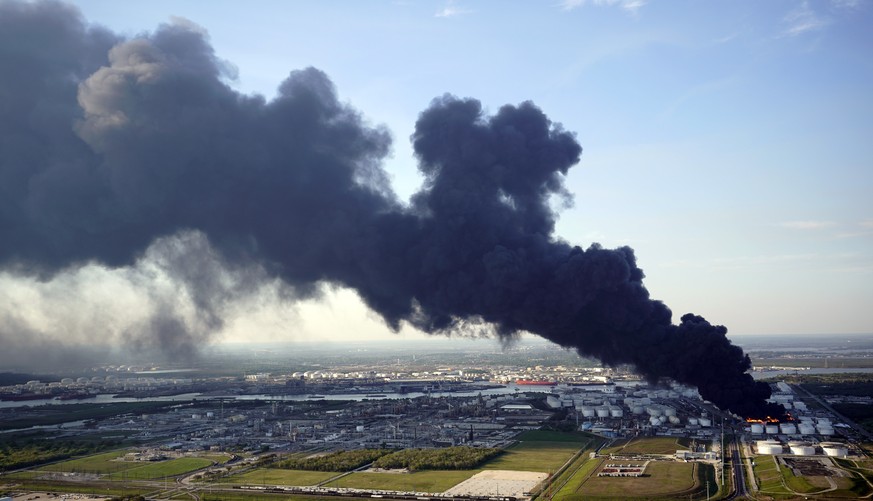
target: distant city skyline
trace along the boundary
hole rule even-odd
[[[596,242],[607,248],[633,246],[651,296],[672,308],[674,320],[691,311],[735,334],[810,334],[873,333],[873,97],[873,29],[873,4],[857,1],[665,2],[638,0],[568,0],[535,4],[496,1],[266,2],[244,5],[238,2],[75,0],[85,20],[132,39],[163,23],[181,23],[206,32],[218,58],[226,62],[226,83],[239,92],[271,99],[289,72],[312,66],[324,71],[336,87],[340,100],[355,108],[370,125],[384,125],[391,134],[393,155],[383,164],[398,198],[406,203],[423,183],[409,139],[420,112],[443,93],[479,99],[489,115],[504,105],[532,101],[551,119],[575,134],[583,149],[580,163],[568,171],[566,187],[575,197],[571,207],[556,199],[557,237],[584,248]],[[124,343],[131,328],[142,323],[159,298],[172,302],[178,288],[146,254],[136,266],[112,270],[91,264],[42,281],[13,268],[0,271],[0,318],[48,346],[57,339],[84,342],[103,329],[112,343]],[[427,336],[407,326],[396,335],[349,290],[326,285],[323,296],[295,302],[276,286],[225,304],[226,321],[211,341],[410,339]]]

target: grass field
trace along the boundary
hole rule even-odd
[[[754,472],[757,479],[760,492],[768,494],[783,495],[792,493],[787,489],[783,483],[783,477],[778,468],[774,456],[759,456],[755,458]]]
[[[699,487],[697,479],[698,473],[697,469],[704,466],[696,463],[686,463],[663,461],[657,461],[649,463],[644,477],[597,477],[595,471],[592,475],[591,466],[582,468],[577,475],[588,478],[584,481],[580,482],[573,479],[554,497],[565,501],[590,498],[594,497],[616,499],[627,497],[631,492],[634,498],[661,497],[684,497]]]
[[[101,474],[119,472],[130,469],[141,467],[143,463],[137,462],[132,462],[112,461],[115,459],[123,456],[128,451],[122,450],[114,451],[61,462],[45,466],[39,469],[41,471],[64,472],[89,473]]]
[[[578,451],[598,443],[599,438],[589,434],[579,432],[571,433],[548,431],[529,431],[523,433],[517,438],[518,442],[505,450],[503,454],[485,464],[483,469],[492,469],[530,471],[552,473],[562,466]]]
[[[140,463],[137,468],[128,469],[122,472],[112,473],[109,477],[110,480],[151,480],[172,477],[200,469],[213,464],[213,461],[209,459],[190,457],[186,457],[163,461],[144,464]]]
[[[16,490],[88,494],[112,496],[135,495],[144,495],[155,490],[151,488],[142,488],[127,486],[122,487],[121,485],[116,483],[94,482],[66,482],[44,481],[36,480],[34,481],[26,481],[20,482]]]
[[[569,478],[563,483],[565,479],[561,478],[556,480],[558,491],[552,490],[554,486],[546,488],[552,492],[552,496],[555,501],[568,501],[581,498],[581,487],[602,464],[605,460],[603,458],[589,459],[580,458],[576,461],[580,463],[579,467],[567,472]]]
[[[315,485],[339,474],[336,472],[326,472],[295,470],[268,468],[260,468],[240,475],[236,475],[221,479],[221,483],[229,483],[241,485],[265,485],[300,486],[308,486]]]
[[[676,450],[687,449],[690,445],[690,440],[684,438],[664,437],[644,437],[618,441],[610,447],[603,450],[602,453],[623,454],[675,454]]]
[[[429,470],[407,473],[388,473],[356,472],[325,485],[327,487],[347,487],[356,488],[427,492],[442,492],[471,477],[482,470]]]

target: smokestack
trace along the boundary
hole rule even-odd
[[[582,151],[576,139],[530,102],[500,108],[493,116],[486,115],[478,101],[446,95],[435,99],[419,117],[411,142],[426,182],[407,207],[392,193],[381,163],[392,147],[388,131],[368,125],[357,111],[341,103],[328,76],[313,68],[291,72],[273,100],[239,94],[224,83],[226,65],[218,61],[203,31],[187,23],[162,25],[153,33],[128,40],[85,23],[75,9],[59,3],[0,3],[0,259],[0,266],[49,279],[62,271],[93,261],[112,267],[131,266],[147,249],[164,257],[163,266],[185,283],[208,329],[221,324],[220,304],[252,282],[279,279],[300,296],[313,295],[324,282],[352,288],[395,331],[405,322],[428,333],[452,333],[473,328],[491,330],[503,338],[529,331],[611,365],[631,364],[650,380],[668,378],[698,387],[702,396],[722,408],[751,418],[778,412],[768,405],[769,386],[751,380],[748,357],[726,339],[726,329],[689,314],[674,326],[669,308],[649,296],[632,249],[579,248],[555,238],[551,197],[571,198],[562,181],[569,168],[578,163]],[[156,343],[173,351],[185,345],[185,325],[171,319],[152,322]],[[194,254],[179,254],[178,242],[202,251]],[[6,322],[0,334],[7,341],[17,335]],[[236,277],[229,289],[218,276],[223,273]]]

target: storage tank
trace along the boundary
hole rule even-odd
[[[779,426],[780,432],[783,434],[792,435],[797,433],[797,427],[792,423],[780,423]]]
[[[779,433],[779,426],[774,424],[768,424],[765,429],[767,434],[775,434]]]
[[[610,416],[614,418],[619,418],[623,417],[623,411],[621,408],[614,406],[615,407],[610,407],[609,412],[610,412]]]
[[[848,448],[844,444],[838,443],[833,443],[823,442],[821,444],[823,451],[827,456],[838,457],[844,457],[848,455]]]
[[[764,425],[760,423],[753,423],[751,426],[751,433],[754,434],[763,434],[764,432]]]
[[[827,436],[831,436],[835,434],[834,428],[829,425],[820,424],[817,426],[817,430],[820,435]]]
[[[700,419],[699,417],[699,423],[701,427],[710,427],[711,425],[711,421],[710,419],[705,417],[701,417]]]
[[[363,425],[357,425],[356,428],[356,432],[363,432],[365,428]]]
[[[658,417],[658,419],[660,424],[663,424],[667,422],[667,416],[662,415]]]
[[[803,435],[811,435],[815,433],[815,428],[812,424],[808,423],[800,423],[799,426],[799,433]]]
[[[649,418],[651,426],[656,426],[660,425],[660,421],[658,417],[654,416],[652,416]]]
[[[676,414],[676,410],[670,407],[665,407],[664,410],[664,414],[669,417],[670,416],[675,416]]]
[[[594,408],[589,406],[583,406],[581,409],[582,415],[585,417],[593,417],[597,414]]]
[[[688,420],[688,424],[691,425],[698,425],[699,423],[699,422],[698,418],[694,417],[689,417]]]
[[[767,455],[782,454],[783,450],[782,444],[777,441],[769,440],[765,440],[763,441],[759,441],[756,443],[758,451],[758,454]]]
[[[661,408],[657,406],[647,406],[646,408],[646,412],[651,416],[655,417],[660,416],[663,412]]]
[[[609,417],[610,413],[610,411],[608,407],[598,407],[596,410],[596,416],[602,418]]]
[[[673,415],[672,416],[668,416],[669,422],[672,424],[676,425],[680,424],[680,420],[677,416]]]
[[[642,406],[636,405],[638,406],[635,406],[631,409],[633,414],[636,415],[641,415],[645,413],[645,408]]]
[[[800,456],[810,456],[815,455],[815,447],[809,444],[805,443],[790,443],[789,447],[792,454]]]

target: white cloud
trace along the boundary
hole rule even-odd
[[[564,10],[572,10],[586,5],[590,5],[612,7],[619,7],[629,13],[633,14],[637,14],[640,9],[647,3],[647,0],[562,0],[559,5]]]
[[[833,7],[840,9],[853,9],[860,8],[863,4],[861,0],[831,0],[830,3]]]
[[[783,19],[783,22],[786,26],[782,33],[783,36],[797,36],[820,30],[829,24],[830,20],[818,14],[812,9],[807,1],[805,1],[787,14]]]
[[[471,10],[458,7],[453,1],[449,1],[443,8],[439,10],[435,13],[435,17],[440,17],[445,18],[454,17],[459,15],[471,13]]]
[[[789,221],[780,223],[779,226],[790,229],[807,230],[817,230],[836,226],[836,222],[828,221],[804,220],[798,221]]]

